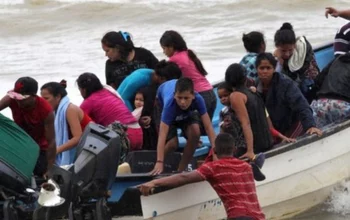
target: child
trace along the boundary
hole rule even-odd
[[[165,55],[169,57],[169,61],[176,63],[180,68],[182,72],[184,77],[188,77],[193,81],[194,85],[194,90],[197,92],[203,97],[209,117],[212,119],[216,106],[217,102],[216,97],[211,84],[206,78],[207,73],[202,64],[200,60],[193,51],[187,48],[187,45],[183,37],[177,32],[172,30],[167,30],[162,36],[160,40],[160,44],[162,48]]]
[[[211,144],[214,148],[215,133],[213,128],[202,96],[195,92],[193,82],[191,79],[185,77],[177,80],[172,80],[165,82],[158,88],[157,97],[159,104],[162,109],[161,118],[157,148],[157,159],[155,167],[151,173],[154,174],[160,174],[163,170],[164,155],[170,150],[170,146],[178,146],[177,128],[181,129],[187,137],[187,141],[182,158],[179,165],[178,171],[184,171],[193,156],[195,149],[198,145],[200,134],[200,122],[202,122],[205,130],[208,135]]]
[[[231,135],[223,133],[218,135],[215,141],[214,153],[218,159],[204,164],[198,169],[194,171],[173,175],[169,177],[159,178],[143,184],[138,187],[143,195],[148,196],[154,187],[178,187],[187,184],[203,181],[208,181],[209,183],[217,193],[224,205],[228,219],[249,219],[264,220],[265,218],[260,206],[256,192],[256,188],[252,170],[249,164],[233,157],[235,149],[233,137]]]
[[[218,94],[220,101],[225,107],[221,110],[220,115],[220,132],[223,133],[231,133],[234,128],[232,118],[232,111],[230,107],[230,102],[229,97],[233,90],[226,82],[222,83],[218,86]],[[274,128],[268,113],[266,109],[265,109],[267,120],[270,130],[271,134],[275,139],[278,138],[282,140],[284,142],[295,142],[296,140],[292,138],[289,138],[285,136],[279,132]],[[250,90],[255,93],[256,92],[256,88],[254,87],[250,87]]]
[[[135,108],[133,112],[132,113],[134,117],[138,120],[140,119],[142,111],[144,104],[144,95],[140,90],[136,93],[135,97],[135,101],[134,102]]]

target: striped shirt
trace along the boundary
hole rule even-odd
[[[340,28],[337,33],[335,37],[334,44],[334,54],[335,56],[345,54],[349,52],[350,50],[350,23],[347,23],[347,24]]]
[[[229,158],[222,158],[216,161],[210,162],[204,164],[196,170],[202,177],[204,179],[209,182],[220,198],[224,205],[228,218],[234,218],[242,216],[250,217],[256,220],[264,220],[265,218],[258,201],[254,179],[252,170],[250,165],[246,162],[231,157]]]

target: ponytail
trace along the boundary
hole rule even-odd
[[[204,76],[206,76],[208,74],[201,62],[194,52],[192,50],[188,49],[188,54],[189,58],[193,61],[198,71]]]

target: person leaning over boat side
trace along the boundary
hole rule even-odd
[[[92,121],[90,117],[81,109],[77,106],[70,102],[70,100],[67,95],[66,86],[66,81],[62,79],[61,83],[54,82],[50,82],[45,84],[41,87],[41,95],[51,106],[55,112],[55,137],[57,150],[56,151],[56,164],[60,166],[64,165],[68,165],[74,163],[76,152],[75,148],[77,145],[86,126]]]
[[[217,88],[218,98],[219,96],[220,101],[224,106],[224,107],[220,112],[220,116],[219,114],[220,120],[220,133],[236,133],[239,131],[232,131],[235,129],[239,128],[239,130],[242,134],[242,130],[238,120],[232,120],[232,118],[236,119],[236,117],[235,113],[231,108],[230,98],[230,94],[233,92],[233,88],[228,84],[226,82],[222,82],[224,83],[219,84]],[[278,131],[274,128],[268,113],[266,109],[265,109],[267,120],[272,137],[280,139],[284,142],[295,142],[296,140],[285,136]],[[243,138],[238,138],[234,140],[237,141],[234,146],[240,146],[243,145],[238,142],[243,141],[245,142]],[[254,91],[252,92],[256,92],[256,88],[254,87]],[[237,125],[233,124],[237,122]],[[245,143],[242,144],[245,146]]]
[[[38,90],[38,82],[34,79],[30,77],[20,77],[15,83],[14,89],[8,92],[7,95],[0,100],[0,111],[10,106],[14,122],[18,125],[33,138],[33,140],[40,146],[40,153],[34,171],[34,175],[43,176],[52,166],[55,160],[56,150],[54,124],[54,114],[52,108],[48,102],[42,98],[36,95]]]
[[[273,144],[266,117],[264,104],[261,98],[258,94],[254,93],[246,87],[247,78],[245,73],[245,69],[242,65],[234,63],[227,68],[225,75],[225,82],[233,88],[233,92],[231,93],[229,98],[230,108],[234,114],[233,113],[231,118],[234,128],[230,129],[231,133],[236,141],[237,153],[237,157],[244,158],[253,159],[255,154],[253,153],[258,153],[266,151],[272,148]]]
[[[201,121],[208,136],[211,144],[214,147],[215,133],[208,114],[206,110],[205,102],[200,94],[194,91],[193,81],[189,78],[184,77],[177,80],[172,80],[165,82],[158,88],[157,95],[157,99],[162,110],[157,149],[157,160],[154,168],[151,172],[151,174],[160,174],[163,170],[164,157],[171,149],[178,146],[177,128],[181,129],[187,139],[186,145],[177,171],[184,171],[192,158],[195,150],[199,143]]]
[[[235,152],[234,140],[232,136],[225,133],[223,133],[218,135],[215,141],[214,153],[216,156],[214,161],[206,163],[194,171],[177,174],[167,177],[156,179],[138,186],[141,192],[144,196],[148,196],[155,187],[177,187],[195,182],[208,181],[220,198],[223,203],[229,220],[264,220],[265,218],[258,201],[253,174],[251,167],[247,162],[237,159],[232,156]]]
[[[313,134],[322,135],[322,131],[317,128],[314,120],[312,111],[307,101],[299,89],[292,80],[285,78],[282,74],[275,72],[277,62],[271,53],[262,53],[258,55],[256,63],[259,77],[259,83],[257,87],[257,90],[262,96],[274,127],[284,135],[290,138],[295,138],[302,135],[305,131],[308,134]]]
[[[280,68],[277,68],[277,72],[280,72],[291,79],[297,83],[302,93],[310,104],[315,97],[315,93],[313,89],[314,84],[314,80],[320,71],[316,62],[315,56],[311,44],[307,40],[305,36],[300,37],[296,38],[292,25],[289,23],[284,23],[280,29],[275,33],[274,40],[276,48],[274,55],[278,58]]]
[[[335,36],[334,45],[334,55],[337,56],[345,54],[349,52],[350,50],[350,22],[340,28],[337,32]],[[333,17],[341,17],[345,19],[350,20],[350,10],[342,10],[340,11],[332,7],[327,7],[325,11],[325,15],[327,19],[329,14]]]
[[[102,45],[102,49],[104,50],[107,57],[105,72],[106,76],[106,84],[111,86],[115,89],[117,89],[122,81],[132,72],[137,69],[144,68],[154,69],[155,65],[158,63],[158,59],[148,50],[144,48],[139,47],[135,47],[133,43],[129,33],[120,31],[119,32],[111,31],[104,35],[101,41]]]
[[[244,56],[240,62],[240,63],[246,70],[247,77],[257,83],[258,77],[257,71],[255,66],[256,58],[259,53],[265,52],[266,46],[265,39],[264,41],[264,36],[261,32],[253,31],[247,34],[243,34],[242,39],[245,48],[248,53]]]
[[[126,126],[127,128],[127,136],[130,142],[130,150],[141,150],[143,142],[142,136],[143,137],[142,129],[136,119],[132,114],[124,103],[122,99],[118,96],[115,90],[109,91],[106,87],[105,89],[96,75],[92,73],[83,73],[78,77],[77,82],[80,92],[84,100],[80,106],[81,109],[87,114],[88,114],[93,121],[104,126],[108,126],[117,121]]]
[[[163,50],[163,52],[168,58],[169,56],[169,61],[173,62],[177,64],[181,70],[184,77],[188,77],[193,81],[194,85],[194,90],[200,94],[203,97],[210,120],[212,120],[213,115],[216,108],[217,102],[216,96],[210,83],[206,78],[207,72],[202,64],[200,60],[192,50],[188,49],[185,41],[181,35],[177,31],[169,30],[164,33],[160,39],[160,44]]]
[[[339,56],[324,69],[322,71],[319,76],[315,81],[320,89],[317,94],[317,100],[312,102],[311,107],[314,113],[315,122],[318,127],[322,127],[332,123],[336,123],[350,118],[350,55],[348,52],[347,54]]]

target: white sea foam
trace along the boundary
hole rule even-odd
[[[345,181],[342,183],[332,191],[332,195],[330,196],[329,201],[325,204],[327,204],[327,211],[339,214],[350,217],[350,181]]]

